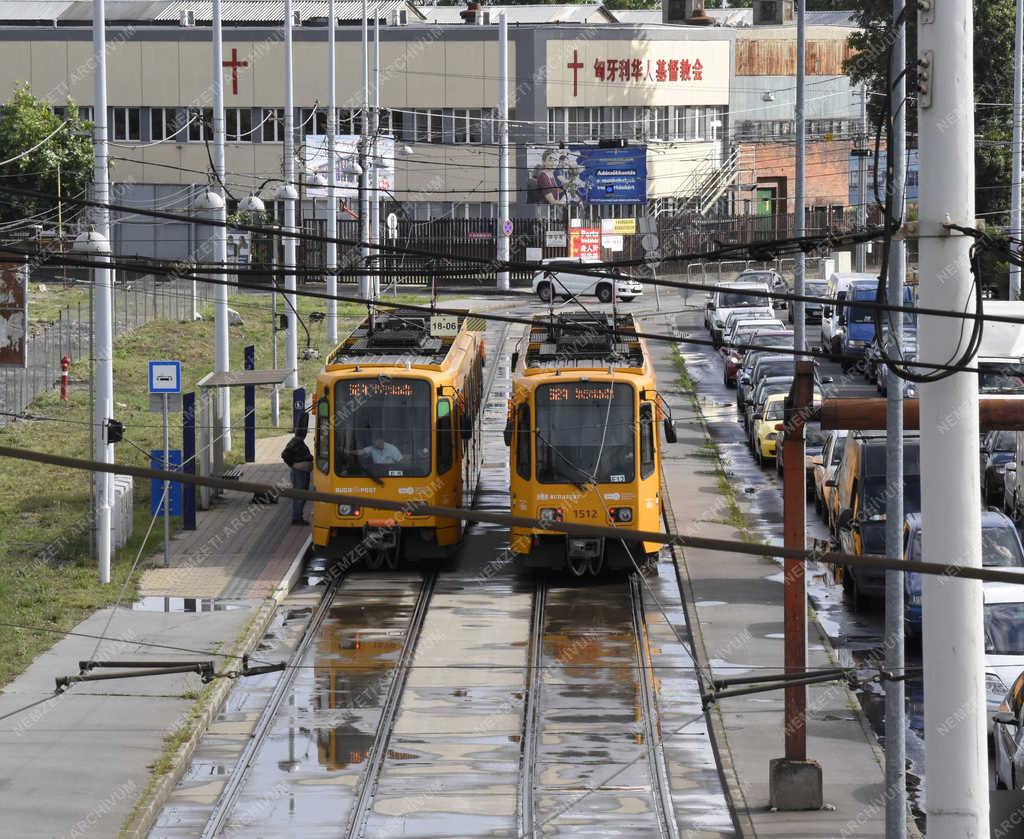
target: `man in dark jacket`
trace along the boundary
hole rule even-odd
[[[313,465],[313,456],[305,442],[307,430],[304,424],[296,428],[294,435],[283,450],[281,456],[283,461],[290,467],[292,485],[293,489],[308,489]],[[292,524],[305,524],[304,512],[305,500],[292,498]]]

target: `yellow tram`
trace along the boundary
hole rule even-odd
[[[675,442],[675,433],[664,400],[659,396],[645,340],[637,336],[632,315],[580,314],[536,317],[512,359],[513,388],[504,440],[510,447],[511,512],[553,524],[564,522],[610,526],[623,530],[624,539],[607,542],[604,538],[567,536],[541,529],[512,528],[511,549],[527,566],[569,570],[579,576],[598,573],[604,568],[632,568],[655,555],[660,545],[628,539],[628,531],[661,529],[660,468],[660,443],[656,427],[663,420],[667,442]]]
[[[329,356],[312,395],[315,426],[313,485],[316,491],[360,496],[366,504],[334,504],[318,502],[313,505],[312,536],[315,554],[322,559],[341,559],[350,565],[360,558],[368,568],[397,567],[401,561],[446,557],[461,540],[464,523],[454,518],[420,515],[416,502],[455,507],[471,503],[481,459],[478,416],[483,387],[484,344],[482,332],[471,328],[465,316],[430,316],[420,312],[395,312],[364,319]],[[403,511],[373,509],[375,498],[404,503]]]

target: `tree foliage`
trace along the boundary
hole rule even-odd
[[[1013,41],[1015,21],[1015,6],[1011,0],[974,0],[974,72],[975,84],[974,123],[977,140],[975,157],[976,195],[976,210],[979,214],[1007,210],[1009,205],[1011,108],[1004,106],[1012,101],[1013,61]],[[869,101],[869,114],[873,125],[880,125],[888,106],[884,95],[887,85],[887,68],[894,31],[891,22],[891,0],[862,0],[855,16],[862,29],[850,37],[849,42],[857,54],[848,59],[845,68],[853,83],[866,83],[873,95]],[[910,145],[916,145],[917,127],[916,98],[917,15],[913,6],[908,3],[907,26],[907,80],[908,100],[906,107]]]
[[[9,161],[0,167],[0,183],[13,187],[56,194],[59,168],[62,193],[72,195],[80,193],[88,184],[93,164],[91,140],[86,136],[76,136],[89,130],[89,124],[77,119],[77,106],[69,99],[67,125],[46,141],[42,141],[62,126],[63,121],[53,110],[50,104],[33,96],[29,84],[16,86],[10,100],[0,107],[0,161]],[[0,202],[0,220],[13,221],[53,209],[54,201],[5,194]]]

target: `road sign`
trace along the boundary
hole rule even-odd
[[[182,471],[182,451],[177,449],[172,449],[167,452],[166,467],[165,463],[165,453],[163,449],[152,449],[151,454],[150,466],[154,469],[169,469],[169,471]],[[175,517],[182,515],[182,484],[178,482],[169,482],[168,491],[169,502],[168,514]],[[151,515],[162,514],[164,508],[162,502],[164,490],[164,481],[157,479],[151,479]]]
[[[444,337],[457,335],[459,330],[459,320],[457,315],[432,315],[430,321],[430,333],[432,337]]]
[[[563,248],[567,246],[567,237],[565,231],[552,231],[550,230],[545,232],[545,246],[551,248]]]
[[[658,249],[660,243],[657,235],[653,233],[646,233],[641,239],[641,245],[644,250],[648,252],[654,251]]]
[[[156,394],[169,394],[181,392],[181,361],[149,361],[148,365],[149,373],[149,392]]]
[[[503,233],[507,236],[511,236],[514,230],[513,223],[511,219],[505,219],[502,224],[502,229]]]
[[[169,413],[181,413],[183,409],[182,404],[183,397],[180,393],[176,394],[158,394],[150,393],[149,412],[154,413],[162,413],[164,410],[164,397],[167,396],[167,409]]]
[[[529,262],[539,262],[543,257],[543,249],[532,247],[526,247],[526,260]]]
[[[606,233],[601,236],[602,247],[611,252],[619,252],[623,251],[624,245],[624,237],[620,234],[610,234]]]

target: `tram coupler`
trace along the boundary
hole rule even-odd
[[[601,557],[604,552],[604,537],[567,537],[566,550],[567,557],[571,559],[595,559]]]
[[[371,550],[392,550],[396,548],[398,544],[398,528],[392,527],[380,527],[367,525],[364,529],[364,541]]]

